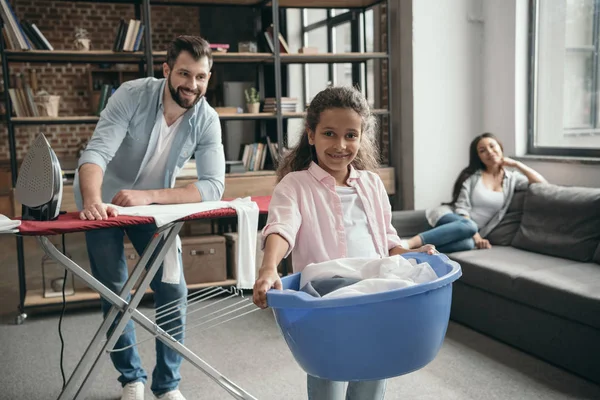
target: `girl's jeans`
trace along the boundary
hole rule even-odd
[[[326,380],[307,375],[308,400],[383,400],[386,387],[386,380],[364,381],[355,381],[349,382],[346,391],[346,382]]]
[[[422,233],[419,235],[423,244],[433,244],[440,253],[448,253],[471,250],[475,247],[473,237],[478,230],[477,224],[472,220],[454,213],[442,216],[434,228]]]

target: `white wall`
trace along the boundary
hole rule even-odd
[[[468,163],[468,147],[471,140],[480,133],[488,131],[497,135],[503,143],[507,156],[525,156],[527,137],[528,0],[413,0],[414,183],[414,209],[422,209],[449,200],[453,183],[458,173]],[[542,173],[551,183],[595,187],[600,187],[600,165],[532,160],[524,160],[527,164]]]
[[[483,27],[483,130],[495,133],[503,142],[506,154],[510,156],[524,156],[526,152],[527,135],[528,51],[528,2],[520,0],[477,0],[482,2],[484,20]],[[572,185],[594,187],[600,187],[600,164],[596,165],[550,161],[536,161],[524,159],[526,163],[540,172],[552,183],[564,185]]]
[[[461,169],[468,165],[468,143],[482,131],[482,59],[481,55],[482,25],[477,21],[481,16],[481,4],[479,0],[413,0],[413,67],[414,123],[414,208],[419,209],[437,205],[442,202],[450,200],[453,183]]]

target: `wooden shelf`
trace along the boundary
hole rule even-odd
[[[106,62],[125,63],[137,63],[143,60],[144,56],[143,52],[115,52],[107,50],[87,51],[55,50],[56,51],[40,50],[5,50],[7,60],[11,62],[54,62],[77,63],[102,63]]]
[[[240,52],[230,52],[224,53],[213,51],[213,63],[255,63],[272,62],[275,56],[271,53],[262,53]],[[153,63],[161,63],[166,61],[166,51],[155,51],[153,54]]]
[[[25,307],[33,307],[48,306],[62,304],[62,296],[46,298],[43,295],[42,289],[37,289],[35,290],[28,290],[25,297]],[[93,301],[101,299],[99,293],[90,288],[87,287],[83,288],[78,288],[73,295],[65,296],[66,303],[73,303]],[[208,283],[190,284],[187,285],[188,290],[194,290],[208,287],[229,286],[236,285],[238,280],[232,279],[228,280]],[[152,293],[151,289],[147,289],[146,294],[150,294]]]
[[[321,1],[305,0],[279,0],[279,7],[298,8],[364,8],[372,6],[381,2],[383,0],[325,0]],[[177,5],[232,6],[260,6],[264,4],[270,8],[272,2],[265,2],[262,0],[151,0],[151,4],[161,5],[160,4],[166,5],[170,4]]]
[[[86,123],[98,123],[99,117],[97,116],[66,116],[62,117],[13,117],[12,122],[16,125],[55,125],[59,124]]]
[[[284,112],[283,115],[284,118],[302,118],[307,114],[304,112]],[[384,109],[373,109],[372,112],[375,115],[387,115],[389,114],[388,110]]]
[[[365,52],[361,53],[329,53],[309,54],[291,53],[281,54],[281,63],[342,63],[355,62],[361,62],[376,59],[385,59],[389,56],[384,52]]]
[[[276,117],[274,113],[244,113],[228,114],[220,113],[218,117],[222,120],[252,120],[271,119],[275,119]]]

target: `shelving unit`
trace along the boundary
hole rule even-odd
[[[135,18],[143,20],[146,28],[143,36],[144,52],[115,52],[107,50],[79,51],[59,50],[53,51],[31,50],[27,51],[5,50],[4,40],[0,37],[0,48],[5,89],[10,88],[9,63],[60,63],[83,64],[113,63],[138,64],[140,76],[154,76],[154,67],[166,60],[166,52],[152,49],[150,10],[153,5],[204,6],[231,6],[250,7],[260,10],[270,7],[272,15],[273,36],[277,38],[280,31],[280,8],[338,8],[364,10],[380,3],[389,4],[389,0],[324,0],[320,1],[304,0],[77,0],[59,0],[64,2],[115,3],[135,5]],[[275,72],[273,76],[276,112],[266,113],[219,114],[222,121],[255,120],[261,123],[261,136],[265,136],[266,121],[275,121],[280,152],[285,148],[283,121],[289,118],[303,118],[304,112],[281,112],[282,90],[282,66],[290,64],[339,63],[364,63],[369,60],[390,60],[389,27],[388,23],[388,52],[357,53],[281,54],[279,46],[275,45],[273,53],[227,53],[213,52],[213,60],[215,64],[243,63],[256,65],[258,69],[258,88],[264,101],[264,65],[272,66]],[[6,124],[8,132],[12,186],[16,184],[18,167],[16,153],[15,128],[19,126],[72,124],[96,124],[99,118],[94,115],[50,117],[13,117],[9,93],[5,90]],[[225,197],[242,197],[250,195],[261,195],[275,184],[275,171],[258,171],[249,173],[227,174]],[[22,237],[17,237],[17,247],[20,296],[19,309],[22,314],[27,308],[47,306],[61,302],[61,298],[45,299],[40,292],[32,291],[28,293],[26,287]],[[379,172],[390,195],[394,193],[394,169],[384,166]],[[78,293],[69,297],[68,302],[82,302],[98,299],[98,294],[78,289]],[[66,186],[63,197],[64,209],[71,208],[72,187]],[[374,110],[375,115],[389,116],[392,109],[391,97],[389,91],[387,108]],[[188,286],[192,289],[208,286],[236,284],[234,280]],[[190,179],[177,179],[176,186],[188,184]],[[391,141],[391,119],[387,118]],[[390,68],[388,68],[388,87],[391,77]],[[20,206],[13,202],[15,209]]]

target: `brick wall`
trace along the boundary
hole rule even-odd
[[[12,0],[11,3],[20,21],[25,18],[37,26],[56,50],[71,50],[76,26],[84,28],[90,33],[92,50],[111,50],[120,18],[127,20],[136,18],[134,5],[120,4],[96,4],[84,2],[51,1],[43,0]],[[36,69],[39,87],[61,97],[59,116],[77,115],[91,115],[88,88],[88,69],[93,65],[87,64],[30,63],[23,64],[10,63],[10,74],[21,72],[26,76],[29,69]],[[26,153],[30,142],[39,131],[47,135],[59,159],[76,159],[79,144],[90,137],[94,128],[93,124],[76,125],[16,126],[15,131],[17,147],[17,158],[22,159]],[[181,34],[199,34],[199,8],[191,6],[152,6],[151,13],[153,50],[164,50],[167,43],[175,36]],[[6,126],[3,123],[0,127],[0,162],[6,162],[10,158]]]

